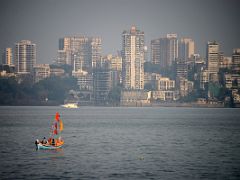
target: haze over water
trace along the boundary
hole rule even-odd
[[[240,158],[239,154],[240,150],[240,118],[239,109],[213,109],[175,108],[126,108],[82,107],[78,109],[65,109],[58,107],[0,107],[0,155],[1,159],[0,168],[0,179],[8,179],[6,178],[21,179],[56,179],[60,178],[67,179],[177,179],[240,179]],[[36,138],[40,139],[49,134],[51,123],[57,110],[61,115],[65,128],[62,135],[65,141],[64,147],[58,151],[36,150],[34,142]]]

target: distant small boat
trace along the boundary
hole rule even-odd
[[[61,141],[58,145],[53,145],[46,143],[48,144],[44,144],[41,142],[37,143],[36,147],[37,146],[36,148],[39,149],[49,149],[49,150],[61,148],[63,146],[64,142],[65,141]]]
[[[52,149],[56,149],[60,148],[64,145],[64,141],[61,137],[61,133],[63,129],[63,123],[58,112],[57,112],[55,116],[55,119],[52,126],[51,131],[51,135],[48,139],[48,140],[44,138],[42,141],[36,140],[35,143],[37,149],[47,149],[51,150]]]
[[[76,103],[68,103],[60,106],[63,106],[61,107],[68,108],[79,108],[78,104]]]

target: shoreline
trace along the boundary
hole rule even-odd
[[[227,107],[222,104],[205,104],[187,103],[150,103],[152,104],[148,104],[126,105],[113,106],[109,105],[81,105],[80,103],[79,108],[84,107],[120,107],[156,107],[168,107],[191,108],[240,108],[240,105],[238,105],[234,107]],[[61,107],[61,105],[46,104],[42,105],[44,104],[39,105],[35,104],[34,105],[29,104],[25,104],[23,105],[20,104],[16,105],[0,105],[0,107],[17,106],[23,106],[27,107],[28,106],[34,107],[40,106]],[[62,107],[62,108],[67,109],[69,108],[66,108]],[[70,107],[69,109],[71,109]]]

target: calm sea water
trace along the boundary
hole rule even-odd
[[[205,109],[183,108],[126,108],[82,107],[78,109],[64,109],[60,107],[0,107],[0,179],[118,179],[236,179],[240,179],[240,109]],[[34,142],[36,138],[40,139],[49,134],[50,126],[56,111],[60,112],[65,128],[62,135],[65,140],[65,146],[59,150],[36,150]]]

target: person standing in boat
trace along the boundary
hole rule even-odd
[[[52,145],[55,146],[55,141],[53,137],[52,141]]]

